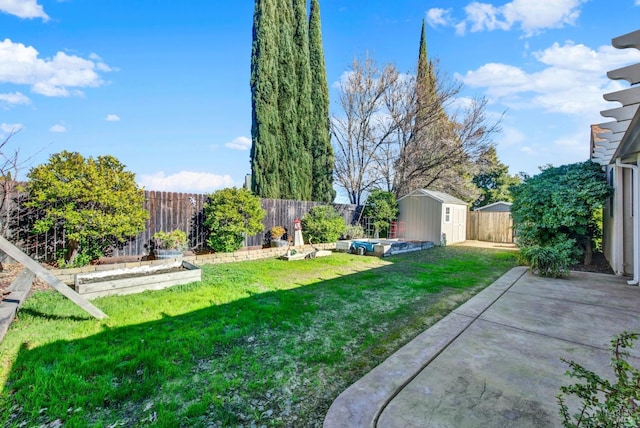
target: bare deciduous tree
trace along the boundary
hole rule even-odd
[[[13,199],[15,195],[17,182],[16,181],[18,174],[20,165],[19,160],[19,149],[11,150],[8,147],[10,139],[21,129],[12,129],[7,136],[2,139],[0,143],[0,234],[4,237],[8,238],[10,222],[14,209],[12,205]]]
[[[439,74],[436,64],[431,62],[427,79],[399,73],[392,64],[380,69],[369,56],[363,61],[354,60],[351,69],[341,83],[340,104],[344,114],[333,119],[332,130],[336,147],[336,177],[338,184],[348,192],[351,203],[359,204],[364,193],[374,188],[383,188],[400,197],[415,189],[427,187],[445,191],[466,200],[473,200],[477,195],[471,180],[475,159],[490,146],[492,135],[499,131],[501,119],[491,120],[486,113],[486,98],[472,99],[465,108],[458,109],[449,114],[462,89],[462,84]]]
[[[389,88],[394,85],[398,78],[398,73],[391,64],[380,70],[375,62],[368,56],[363,60],[354,59],[350,71],[344,74],[341,84],[339,102],[345,115],[332,119],[332,133],[335,144],[335,171],[337,183],[347,191],[351,203],[360,205],[363,194],[378,184],[380,176],[375,167],[376,160],[382,147],[389,143],[393,133],[393,127],[384,106],[384,98]]]

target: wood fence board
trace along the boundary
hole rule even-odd
[[[150,254],[153,235],[159,231],[170,231],[176,228],[186,231],[191,249],[200,250],[206,247],[207,232],[203,223],[203,211],[208,195],[204,194],[178,193],[155,191],[144,191],[145,198],[144,207],[150,214],[143,231],[108,254],[115,257],[124,256],[142,256]],[[262,199],[261,204],[267,213],[263,221],[264,230],[254,236],[245,236],[244,247],[262,246],[265,242],[265,234],[275,225],[286,227],[291,235],[293,234],[293,220],[304,216],[313,207],[324,203],[305,201]],[[64,248],[65,238],[58,229],[47,233],[37,235],[27,234],[20,239],[12,238],[15,243],[36,260],[56,260],[56,252]],[[353,224],[357,219],[361,209],[353,205],[345,204],[332,204],[343,217],[346,224]]]
[[[475,211],[469,211],[467,217],[467,239],[499,243],[513,243],[513,221],[510,212],[497,212]]]

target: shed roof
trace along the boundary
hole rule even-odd
[[[451,204],[463,205],[467,206],[467,203],[446,193],[438,191],[425,189],[417,189],[404,196],[399,199],[399,201],[407,197],[412,196],[425,196],[430,197],[442,203]]]
[[[503,201],[499,201],[492,203],[485,206],[479,207],[474,210],[476,211],[480,211],[485,210],[498,205],[506,205],[510,207],[512,204],[511,202]]]

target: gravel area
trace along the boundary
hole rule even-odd
[[[12,282],[24,268],[21,264],[17,263],[4,263],[0,265],[0,293],[3,294],[8,289]],[[31,289],[31,294],[35,291],[39,291],[46,290],[50,288],[47,283],[36,277],[34,281],[33,285]]]

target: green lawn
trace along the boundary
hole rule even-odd
[[[514,252],[447,246],[383,259],[339,254],[328,257],[294,262],[271,260],[203,266],[203,282],[135,295],[96,299],[93,303],[110,316],[108,320],[95,321],[56,292],[37,292],[28,300],[0,346],[0,423],[6,426],[37,426],[59,421],[68,426],[227,426],[231,425],[320,426],[329,406],[339,393],[425,329],[518,263]]]

